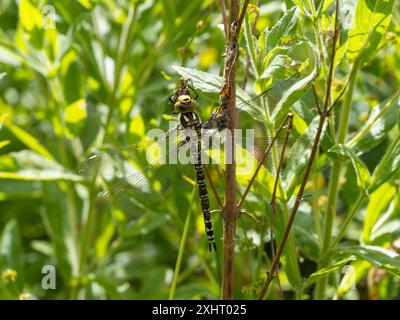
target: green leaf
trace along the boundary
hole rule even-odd
[[[322,11],[326,11],[326,10],[329,6],[334,0],[323,0],[323,4]]]
[[[378,188],[392,177],[397,173],[400,172],[400,133],[393,142],[386,153],[377,166],[373,174],[371,184],[367,192],[372,192]]]
[[[31,181],[27,182],[23,182],[14,180],[0,180],[0,201],[24,200],[31,199],[37,199],[42,196],[40,183]]]
[[[288,75],[286,75],[288,69],[291,64],[292,60],[289,56],[283,55],[277,55],[271,62],[266,69],[265,69],[260,77],[260,79],[278,78],[283,78]]]
[[[393,6],[394,0],[358,0],[352,26],[349,31],[349,40],[347,50],[347,56],[349,60],[353,61],[361,54],[363,59],[371,59],[377,50],[383,35],[385,33],[391,19],[391,14]]]
[[[357,246],[341,247],[334,250],[335,254],[337,254],[341,256],[346,255],[354,255],[362,259],[367,261],[372,264],[375,268],[379,268],[384,269],[395,276],[400,277],[400,255],[394,252],[380,247],[364,245],[365,246]]]
[[[396,124],[397,117],[400,116],[399,107],[399,101],[400,91],[398,91],[386,102],[378,105],[374,107],[368,119],[355,137],[345,144],[349,147],[358,155],[364,153],[380,143],[386,138],[387,134]]]
[[[313,215],[309,212],[301,209],[299,209],[299,213],[296,217],[293,224],[295,239],[299,249],[304,255],[306,257],[311,260],[316,262],[319,261],[320,255],[319,242]]]
[[[50,236],[54,251],[57,263],[57,269],[68,284],[72,275],[78,275],[78,256],[74,228],[74,215],[73,208],[70,207],[67,194],[63,192],[57,182],[47,182],[43,184],[43,192],[46,196],[44,198],[45,212],[44,217],[45,225]],[[64,190],[67,189],[64,184]]]
[[[311,82],[317,75],[317,68],[313,68],[315,69],[307,76],[296,82],[289,88],[283,91],[280,100],[275,104],[277,105],[270,106],[273,110],[271,117],[272,120],[282,119],[287,113],[292,105],[301,98],[308,88],[308,86]]]
[[[62,61],[61,66],[61,70],[63,89],[65,98],[68,104],[71,104],[76,101],[82,98],[82,77],[80,68],[78,62],[71,59],[75,58],[71,55],[67,55]]]
[[[0,48],[0,61],[13,67],[19,67],[22,63],[43,75],[48,76],[50,66],[47,57],[40,53],[35,52],[28,54],[20,50],[12,44],[3,44]]]
[[[339,261],[328,267],[323,268],[311,274],[305,282],[303,287],[307,287],[321,279],[325,278],[331,272],[341,268],[351,262],[355,261],[357,257],[351,256],[350,256]]]
[[[53,160],[46,158],[30,150],[23,150],[19,152],[13,152],[0,157],[0,170],[6,170],[4,171],[0,171],[0,178],[4,179],[23,180],[30,181],[34,180],[39,181],[64,180],[68,180],[80,182],[83,181],[83,177],[69,172],[62,166]]]
[[[4,123],[8,129],[24,144],[29,148],[34,151],[48,159],[53,160],[54,160],[54,158],[51,154],[45,147],[41,145],[37,139],[26,131],[19,127],[9,122]]]
[[[271,51],[271,50],[280,45],[285,36],[289,34],[295,27],[297,22],[298,16],[298,10],[295,6],[285,13],[283,17],[271,28],[271,30],[266,29],[265,44],[266,42],[265,51],[267,53]]]
[[[236,160],[237,172],[237,177],[238,183],[246,187],[251,179],[254,175],[256,169],[259,163],[254,154],[241,146],[237,144],[236,148],[237,162]],[[274,182],[274,177],[269,170],[265,166],[261,166],[255,180],[257,183],[253,185],[252,190],[255,193],[271,198],[273,190]],[[277,198],[282,200],[282,195],[278,189],[277,192]]]
[[[121,294],[118,290],[118,286],[121,284],[116,281],[114,281],[114,280],[104,276],[97,275],[93,281],[94,281],[104,288],[107,293],[108,296],[112,299],[119,300],[123,299]]]
[[[0,141],[0,149],[1,149],[6,146],[10,144],[11,142],[8,140],[3,140],[5,141]],[[1,126],[0,124],[0,128],[1,130]]]
[[[210,287],[210,284],[205,284],[207,283],[202,284],[191,282],[193,283],[186,283],[181,285],[177,288],[176,295],[176,299],[195,299],[199,297],[203,297],[206,299],[214,299],[218,297],[218,293],[213,292]]]
[[[373,228],[376,223],[385,210],[392,201],[394,196],[396,193],[396,188],[387,183],[382,185],[373,192],[369,198],[368,204],[364,221],[362,236],[362,241],[367,244],[371,241]]]
[[[150,233],[156,229],[161,225],[165,224],[167,221],[167,217],[157,214],[150,212],[145,212],[140,218],[135,221],[135,223],[128,227],[124,236],[127,237],[132,237],[141,235],[142,236],[146,234]]]
[[[22,26],[26,31],[31,32],[35,29],[41,29],[42,27],[43,20],[42,15],[38,8],[36,8],[30,0],[20,0],[19,5],[19,14],[20,22]]]
[[[10,220],[4,227],[0,241],[0,255],[4,257],[6,261],[6,267],[13,269],[17,271],[17,280],[20,286],[23,282],[24,266],[24,254],[21,234],[18,223],[14,220]]]
[[[355,285],[357,283],[363,279],[367,273],[370,268],[371,270],[371,265],[368,261],[357,260],[350,265],[350,268],[348,272],[346,272],[339,285],[337,289],[337,293],[339,297],[342,296],[351,290]]]
[[[302,286],[302,280],[298,262],[298,256],[296,253],[296,245],[295,238],[293,233],[294,232],[290,233],[281,258],[282,267],[285,272],[290,283],[295,290],[300,290]],[[287,218],[285,213],[281,212],[275,216],[274,231],[276,239],[276,243],[281,243],[282,239],[283,239],[284,231],[287,225]]]
[[[333,160],[344,159],[350,159],[357,177],[357,185],[361,190],[365,191],[368,187],[370,183],[371,179],[368,169],[365,165],[357,156],[353,151],[344,145],[338,144],[328,150],[328,154]]]
[[[319,248],[318,241],[317,237],[315,233],[310,232],[309,228],[307,229],[303,226],[299,226],[299,225],[295,223],[294,227],[295,235],[296,240],[299,244],[301,252],[309,259],[314,261],[318,261],[319,255]]]
[[[194,69],[176,66],[172,67],[183,77],[192,79],[194,87],[199,90],[204,92],[213,93],[217,93],[219,94],[223,85],[224,79],[221,77]],[[236,90],[237,98],[237,105],[239,110],[249,113],[251,117],[259,121],[264,121],[265,119],[263,110],[256,102],[252,101],[252,102],[243,104],[244,102],[248,102],[252,98],[243,90],[237,86]]]
[[[399,112],[397,125],[400,131],[400,112]]]
[[[69,105],[65,110],[65,121],[70,124],[76,124],[82,122],[86,119],[87,114],[86,107],[86,100],[84,99],[80,99]]]
[[[44,36],[43,27],[43,21],[44,23],[43,17],[39,9],[29,0],[21,0],[19,4],[19,16],[20,20],[18,20],[28,36],[30,43],[38,50],[42,49],[43,43],[43,34]]]
[[[257,53],[255,52],[257,51],[256,46],[256,38],[252,35],[251,30],[252,32],[252,27],[250,23],[250,21],[247,15],[245,17],[245,31],[244,35],[245,37],[246,45],[251,63],[251,67],[252,66],[254,71],[257,76],[259,75],[259,68],[260,64]]]
[[[10,179],[14,180],[33,181],[42,181],[63,180],[67,180],[79,182],[83,182],[83,178],[78,175],[70,174],[66,173],[56,172],[49,170],[48,171],[44,170],[26,169],[19,172],[0,172],[0,179]]]
[[[291,2],[292,2],[300,9],[303,14],[307,16],[307,15],[311,15],[310,14],[306,8],[302,0],[291,0]]]
[[[306,166],[311,153],[312,146],[315,136],[317,132],[319,121],[319,115],[312,120],[312,121],[300,140],[296,141],[293,147],[290,151],[288,157],[288,162],[283,174],[283,180],[288,197],[290,197],[293,193],[297,184],[299,183],[302,178],[304,170]],[[326,125],[325,123],[323,130],[324,133]]]

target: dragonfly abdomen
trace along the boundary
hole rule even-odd
[[[196,131],[197,139],[197,149],[193,143],[193,156],[195,159],[195,169],[197,185],[199,194],[205,227],[205,231],[207,236],[210,252],[213,247],[216,252],[216,247],[212,222],[210,210],[209,197],[205,177],[204,170],[201,159],[201,132],[202,126],[201,121],[197,113],[193,112],[189,112],[181,114],[180,119],[181,127],[194,129]]]
[[[203,214],[205,229],[209,245],[210,252],[213,247],[216,251],[216,248],[212,223],[210,210],[209,199],[205,178],[203,166],[202,166],[201,162],[195,165],[196,179],[200,198],[201,206]]]

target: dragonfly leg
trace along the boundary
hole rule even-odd
[[[196,100],[197,99],[199,95],[198,94],[196,90],[190,85],[187,86],[192,90],[195,95],[196,96],[193,98],[191,99]]]
[[[214,251],[217,252],[217,248],[215,242],[211,243],[209,243],[209,251],[212,252],[212,248],[214,248]]]

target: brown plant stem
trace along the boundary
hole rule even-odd
[[[236,66],[238,51],[238,45],[237,41],[239,36],[241,27],[249,0],[245,0],[239,20],[238,21],[239,11],[239,0],[231,0],[230,13],[230,26],[233,28],[229,31],[226,44],[224,67],[225,86],[229,86],[229,96],[227,113],[229,120],[228,132],[231,132],[231,138],[227,146],[231,153],[231,162],[226,164],[225,185],[225,201],[223,209],[224,224],[223,229],[223,268],[222,291],[221,295],[223,300],[229,300],[233,298],[234,268],[234,251],[235,245],[236,225],[238,214],[238,209],[236,205],[236,166],[234,157],[235,151],[234,131],[238,126],[238,119],[236,109]]]
[[[221,5],[221,9],[223,21],[225,34],[225,37],[228,38],[229,26],[227,18],[226,11],[225,0],[220,0]]]
[[[276,254],[267,273],[267,277],[262,288],[257,299],[262,300],[269,287],[274,275],[287,240],[292,227],[294,219],[303,197],[304,192],[312,166],[314,160],[318,150],[320,140],[324,126],[325,121],[329,116],[328,109],[330,98],[330,93],[332,85],[334,64],[336,52],[336,45],[339,33],[338,25],[339,7],[339,0],[336,0],[335,27],[334,34],[332,40],[333,41],[331,54],[331,58],[326,90],[324,103],[320,117],[316,135],[314,139],[313,145],[310,157],[308,161],[299,190],[297,194],[295,202],[290,214],[286,228],[285,228],[283,237]]]
[[[276,197],[278,185],[279,180],[285,153],[286,148],[287,146],[290,133],[293,127],[293,116],[295,116],[291,113],[287,115],[288,123],[286,131],[285,138],[282,148],[281,155],[279,160],[278,167],[276,172],[275,179],[271,201],[270,207],[271,207],[270,233],[271,250],[272,256],[273,260],[275,256],[275,241],[273,233],[274,219],[276,207]],[[281,296],[282,296],[282,291],[279,279],[279,269],[277,266],[276,271],[276,276],[277,282]]]
[[[230,142],[227,146],[231,151],[231,164],[226,164],[225,185],[225,201],[223,211],[224,220],[223,233],[223,268],[222,291],[222,300],[231,300],[233,297],[234,263],[234,254],[236,227],[236,221],[238,214],[235,204],[236,186],[236,166],[234,156],[234,143],[233,133],[238,125],[238,121],[236,111],[236,55],[229,55],[225,61],[224,71],[225,79],[225,83],[230,84],[230,95],[228,105],[228,109],[229,125],[228,129],[232,134],[232,138]],[[231,0],[230,16],[231,22],[237,21],[239,0]],[[234,35],[229,31],[226,49],[230,50]]]

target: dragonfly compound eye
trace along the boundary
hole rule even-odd
[[[174,106],[174,110],[179,113],[192,112],[196,109],[197,103],[197,102],[188,95],[180,95],[177,100],[177,101]]]
[[[182,95],[178,97],[178,101],[179,103],[188,105],[190,104],[192,100],[190,96],[188,95]]]

